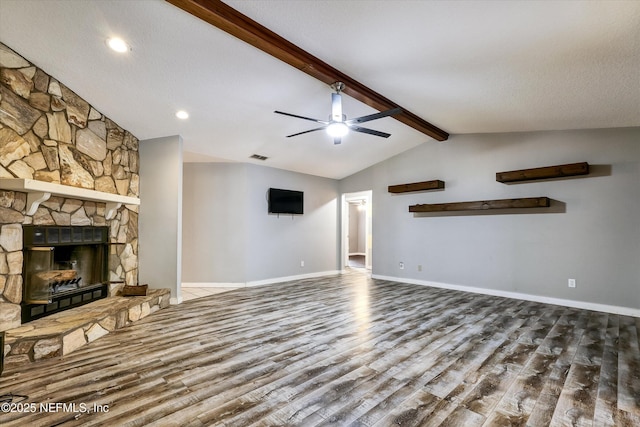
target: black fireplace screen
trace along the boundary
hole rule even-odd
[[[23,226],[24,242],[24,265],[23,322],[25,322],[92,301],[107,296],[108,266],[108,227],[87,227],[71,226],[67,227],[51,226]]]

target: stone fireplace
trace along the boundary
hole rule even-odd
[[[138,280],[138,210],[139,164],[138,139],[104,115],[60,82],[0,42],[0,332],[20,327],[24,322],[90,299],[115,295],[123,284],[137,285]],[[90,257],[100,264],[89,269],[85,267]],[[26,318],[23,309],[32,312]],[[77,249],[86,245],[93,249]]]

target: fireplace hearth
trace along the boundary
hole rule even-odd
[[[48,315],[82,305],[108,296],[108,227],[80,226],[28,226],[23,226],[24,250],[23,276],[24,280],[22,308],[22,324]]]

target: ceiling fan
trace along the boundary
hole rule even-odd
[[[349,130],[368,134],[385,138],[388,138],[391,134],[357,126],[357,124],[382,118],[400,113],[403,110],[399,107],[373,114],[359,117],[354,119],[346,120],[346,116],[342,112],[342,98],[340,93],[345,87],[344,83],[340,82],[336,82],[331,87],[337,92],[332,94],[332,104],[331,115],[327,121],[325,121],[279,111],[273,111],[275,113],[311,121],[322,124],[320,127],[289,135],[287,135],[287,138],[325,129],[329,135],[334,138],[334,144],[341,144],[341,138],[347,134]]]

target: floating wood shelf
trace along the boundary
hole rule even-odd
[[[462,202],[435,204],[422,204],[409,206],[409,212],[417,213],[436,212],[459,211],[489,210],[492,209],[510,209],[531,208],[550,207],[550,199],[547,197],[537,197],[531,198],[505,199],[481,201]]]
[[[589,164],[586,162],[577,163],[560,165],[518,170],[502,172],[496,173],[496,181],[506,183],[558,178],[590,174],[589,173]]]
[[[52,195],[84,200],[103,202],[106,204],[105,218],[110,219],[114,218],[117,211],[123,204],[134,205],[140,205],[140,199],[136,197],[125,196],[82,188],[29,179],[7,178],[0,178],[0,189],[9,190],[27,193],[27,205],[26,210],[28,215],[34,215],[40,204],[48,200]]]
[[[444,189],[445,185],[444,181],[438,180],[432,180],[430,181],[426,181],[406,184],[394,185],[388,187],[388,192],[393,193],[401,193],[432,190],[440,189]]]

